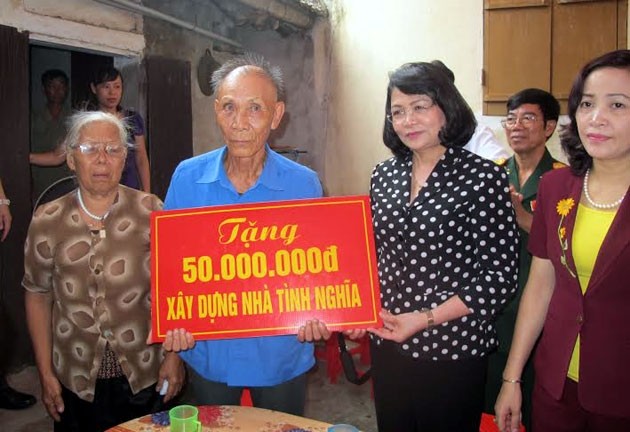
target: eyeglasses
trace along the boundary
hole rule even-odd
[[[412,105],[409,113],[414,120],[425,115],[436,103],[432,100],[424,100],[416,103]],[[399,124],[405,121],[407,117],[408,113],[405,109],[401,108],[392,108],[391,113],[386,116],[387,120],[393,124]]]
[[[94,142],[90,142],[86,143],[82,143],[72,146],[73,149],[78,149],[81,154],[92,157],[96,156],[101,150],[104,151],[107,156],[118,158],[122,158],[126,152],[126,146],[118,144],[114,144]]]
[[[515,127],[518,121],[524,127],[529,127],[538,120],[537,116],[534,114],[525,114],[520,117],[513,116],[509,116],[505,119],[501,120],[502,126],[507,129]]]

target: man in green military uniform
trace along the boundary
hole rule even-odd
[[[560,109],[558,101],[549,93],[543,90],[530,88],[521,91],[510,97],[507,103],[508,115],[502,122],[510,146],[514,153],[512,157],[502,163],[508,174],[512,196],[512,201],[520,230],[521,240],[518,281],[519,287],[517,294],[498,317],[496,323],[499,346],[497,351],[490,356],[486,392],[486,411],[492,413],[497,396],[502,384],[502,374],[508,357],[519,304],[523,289],[528,279],[531,256],[527,250],[528,238],[536,205],[537,190],[540,178],[546,171],[566,166],[553,159],[546,147],[546,142],[553,133],[556,127]],[[533,366],[530,359],[524,371],[521,384],[523,393],[523,422],[529,431],[531,408],[531,391],[533,387]]]
[[[66,120],[70,113],[70,109],[66,104],[69,81],[68,77],[62,70],[51,69],[44,72],[41,77],[42,89],[46,99],[46,105],[40,109],[33,111],[31,119],[31,150],[30,161],[33,165],[31,168],[33,189],[32,193],[33,203],[50,186],[58,180],[72,174],[65,162],[65,153],[60,145],[66,134]],[[42,158],[47,152],[62,152],[54,163],[44,163]]]

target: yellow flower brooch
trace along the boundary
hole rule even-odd
[[[557,213],[560,215],[560,219],[558,227],[558,238],[560,242],[562,254],[560,258],[561,263],[574,278],[577,276],[575,274],[568,265],[566,256],[566,252],[568,249],[568,240],[566,237],[566,228],[563,224],[565,218],[570,212],[573,208],[575,204],[574,198],[566,198],[559,201],[556,206]]]

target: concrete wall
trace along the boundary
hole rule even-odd
[[[299,156],[297,161],[319,172],[323,170],[325,143],[325,124],[328,107],[327,97],[328,85],[328,69],[327,64],[329,56],[325,49],[325,43],[328,33],[328,25],[322,21],[314,30],[304,35],[298,34],[283,38],[275,31],[258,32],[251,30],[242,30],[239,38],[248,50],[262,54],[273,64],[280,66],[284,74],[286,89],[286,113],[280,126],[272,135],[270,142],[274,148],[293,148],[308,152]]]
[[[480,111],[482,98],[481,75],[483,56],[482,50],[483,0],[445,0],[435,1],[393,0],[386,2],[375,0],[331,0],[329,8],[332,13],[332,54],[331,77],[332,85],[326,144],[324,178],[332,195],[342,195],[364,193],[368,191],[370,174],[374,164],[391,156],[382,142],[382,133],[388,72],[408,61],[440,59],[454,71],[458,88],[476,113]]]
[[[198,84],[197,73],[197,68],[199,60],[208,49],[213,50],[214,42],[209,38],[175,26],[166,22],[145,18],[146,55],[155,55],[187,61],[191,63],[191,100],[193,119],[193,148],[196,155],[218,147],[222,145],[221,135],[214,119],[213,98],[202,93]],[[172,2],[168,0],[145,0],[144,4],[182,20],[193,23],[198,23],[203,28],[223,35],[227,37],[233,37],[228,28],[231,24],[226,16],[209,2],[202,3],[196,2]]]
[[[275,31],[257,31],[249,27],[238,27],[220,10],[210,3],[191,2],[172,2],[165,0],[146,0],[145,4],[183,20],[200,25],[205,29],[222,35],[242,44],[243,50],[261,54],[283,70],[287,92],[287,111],[279,129],[273,132],[270,142],[276,148],[296,148],[308,152],[299,156],[299,162],[318,170],[323,170],[323,157],[325,134],[326,108],[325,93],[328,81],[325,65],[330,55],[323,50],[328,33],[326,23],[321,23],[312,31],[282,37]],[[153,19],[145,19],[146,54],[177,58],[191,62],[192,73],[191,77],[194,153],[199,154],[223,145],[222,138],[214,117],[214,97],[206,95],[200,90],[197,72],[199,60],[209,48],[214,53],[214,57],[221,62],[234,55],[208,38]]]

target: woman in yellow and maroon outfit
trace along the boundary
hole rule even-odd
[[[535,357],[536,381],[533,396],[533,430],[537,432],[618,432],[630,430],[630,375],[627,371],[630,360],[630,291],[627,286],[630,275],[630,198],[626,196],[630,185],[630,51],[622,50],[606,54],[585,65],[573,85],[569,99],[570,124],[563,133],[562,144],[569,157],[570,169],[555,170],[545,175],[539,186],[538,201],[528,247],[533,256],[530,274],[520,305],[513,342],[503,377],[504,383],[495,408],[500,431],[517,430],[521,403],[520,374],[537,338],[541,335]]]

